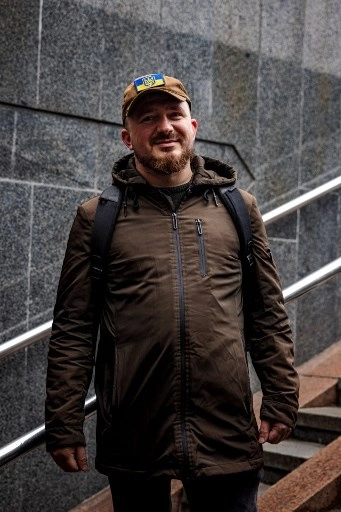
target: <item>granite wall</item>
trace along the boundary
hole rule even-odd
[[[0,342],[4,342],[51,318],[59,272],[70,225],[77,205],[110,183],[112,161],[126,153],[120,138],[120,105],[123,88],[137,76],[154,72],[178,76],[189,90],[193,103],[193,115],[200,123],[196,150],[232,162],[238,171],[240,185],[256,194],[263,213],[335,177],[340,174],[340,139],[341,17],[339,0],[171,0],[123,0],[0,0],[0,159],[1,217]],[[270,226],[268,231],[284,287],[340,256],[340,192],[335,192]],[[42,447],[1,470],[0,502],[5,512],[65,512],[107,483],[93,469],[86,475],[64,475],[50,460]],[[0,362],[1,446],[42,423],[47,344],[46,339]],[[302,362],[340,338],[340,279],[336,278],[287,306],[295,335],[297,364]],[[94,423],[92,419],[86,426],[92,468]]]

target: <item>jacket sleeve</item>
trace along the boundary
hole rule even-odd
[[[290,325],[287,313],[285,309],[279,274],[272,256],[264,224],[254,196],[251,205],[250,215],[253,237],[253,248],[255,264],[254,302],[247,320],[248,328],[248,343],[253,366],[260,381],[263,395],[260,417],[271,421],[283,422],[294,429],[297,417],[299,384],[298,375],[294,367],[294,347]]]
[[[84,405],[87,393],[91,380],[93,364],[93,322],[94,314],[91,296],[90,267],[91,245],[91,236],[93,221],[89,216],[85,208],[81,205],[78,210],[70,232],[66,251],[59,282],[53,320],[48,356],[48,363],[46,385],[45,419],[46,435],[46,447],[48,451],[65,446],[76,445],[85,445],[85,440],[83,432],[84,414]]]

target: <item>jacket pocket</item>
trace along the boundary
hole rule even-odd
[[[204,278],[207,274],[206,258],[205,245],[204,237],[202,227],[201,219],[197,219],[195,220],[197,235],[198,243],[199,263],[200,275]]]

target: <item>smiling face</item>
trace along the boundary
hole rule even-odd
[[[186,101],[182,102],[167,94],[156,91],[147,95],[135,106],[133,111],[126,119],[125,127],[122,131],[122,139],[126,146],[134,151],[137,170],[152,184],[167,186],[167,184],[179,184],[190,178],[191,173],[190,166],[190,158],[192,154],[194,142],[197,130],[197,121],[191,118],[189,106]]]

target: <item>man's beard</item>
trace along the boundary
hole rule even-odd
[[[146,156],[140,155],[135,151],[135,157],[149,172],[160,175],[169,175],[178,173],[184,169],[188,162],[191,158],[194,152],[192,147],[185,147],[179,156],[174,155],[165,153],[165,156],[161,157]]]

